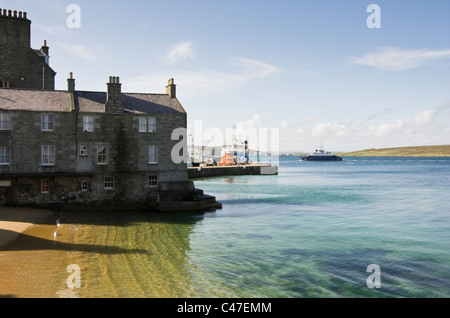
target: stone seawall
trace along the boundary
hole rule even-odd
[[[278,167],[270,165],[240,165],[238,166],[217,166],[195,167],[188,167],[188,173],[189,179],[194,179],[212,177],[228,176],[249,175],[278,175]]]

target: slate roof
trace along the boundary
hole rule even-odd
[[[37,111],[60,112],[71,112],[70,95],[67,91],[20,90],[19,89],[0,89],[0,110],[18,110]],[[122,99],[125,113],[146,114],[174,114],[185,113],[185,111],[176,98],[171,98],[166,94],[125,93],[122,93]],[[75,96],[75,103],[79,108],[79,112],[85,112],[104,113],[107,96],[107,92],[76,91]]]

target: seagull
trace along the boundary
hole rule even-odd
[[[57,236],[58,235],[56,230],[53,234],[54,238],[55,240]]]
[[[60,227],[60,220],[58,220],[60,219],[56,220],[56,223],[57,227]]]

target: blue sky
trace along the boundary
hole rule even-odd
[[[120,76],[124,92],[164,93],[167,80],[173,77],[177,85],[177,96],[187,111],[189,126],[195,120],[202,120],[204,129],[211,127],[223,129],[236,125],[243,128],[278,128],[280,137],[280,151],[313,151],[323,142],[328,150],[339,151],[401,146],[450,144],[450,1],[318,0],[314,1],[222,0],[124,1],[0,0],[0,7],[27,12],[32,22],[32,48],[39,48],[45,38],[50,48],[50,64],[57,73],[56,89],[66,90],[69,71],[74,73],[77,89],[105,91],[108,76]],[[371,3],[379,5],[381,12],[381,28],[369,29],[365,20],[372,14],[365,11]],[[81,7],[80,28],[69,28],[66,21],[70,14],[65,10],[72,3]]]

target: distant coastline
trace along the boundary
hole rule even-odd
[[[450,157],[450,145],[439,145],[437,146],[418,146],[404,147],[386,148],[374,149],[376,148],[362,150],[358,151],[348,152],[335,152],[336,155],[347,157],[375,156],[380,157],[446,157]],[[292,153],[288,155],[297,156],[301,156],[306,153]]]

